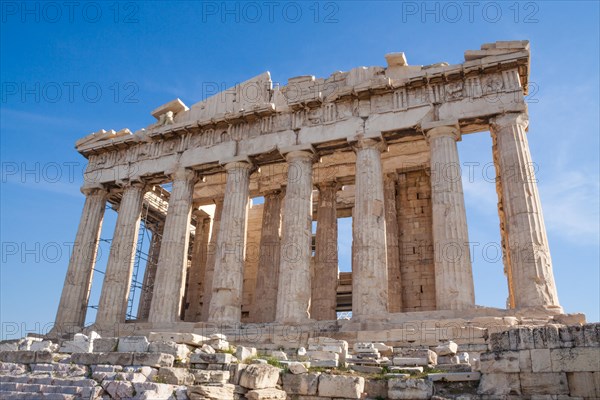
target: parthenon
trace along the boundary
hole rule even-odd
[[[95,321],[95,330],[132,322],[141,332],[177,327],[186,332],[211,322],[230,326],[250,323],[296,326],[318,321],[336,321],[339,311],[352,311],[351,320],[335,322],[344,330],[388,328],[412,318],[468,318],[507,316],[526,313],[561,314],[543,217],[527,139],[528,119],[526,102],[530,57],[528,41],[484,43],[479,50],[465,51],[463,64],[409,65],[403,52],[386,54],[386,67],[359,67],[324,78],[305,76],[290,78],[285,86],[274,85],[267,72],[188,107],[178,98],[153,110],[156,122],[141,130],[100,130],[77,141],[76,148],[89,161],[82,190],[85,202],[55,321],[57,331],[84,329],[100,232],[107,202],[118,212]],[[491,132],[504,267],[508,288],[507,310],[476,306],[458,147],[463,135]],[[128,318],[126,312],[142,209],[145,227],[153,231],[136,318]],[[338,219],[352,216],[352,272],[338,271]]]

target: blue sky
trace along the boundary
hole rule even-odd
[[[531,79],[536,90],[528,99],[530,115],[529,139],[539,183],[560,300],[566,312],[584,312],[590,321],[599,321],[599,16],[598,2],[321,2],[274,2],[239,3],[201,2],[81,2],[71,7],[61,2],[1,2],[1,225],[0,316],[3,339],[46,329],[53,322],[84,198],[79,191],[86,160],[73,149],[75,140],[99,129],[139,129],[154,121],[149,111],[179,96],[188,106],[206,97],[214,87],[229,87],[268,70],[274,82],[286,83],[288,77],[310,74],[325,77],[337,70],[346,70],[358,66],[385,65],[385,53],[405,51],[409,64],[425,65],[440,62],[461,63],[464,51],[497,40],[531,40]],[[491,140],[488,133],[466,135],[458,146],[462,162],[476,163],[470,177],[466,170],[464,184],[470,240],[476,243],[473,264],[477,304],[504,307],[507,290],[501,262],[494,250],[499,239],[495,189],[491,177]],[[116,213],[107,211],[101,237],[111,238]],[[102,275],[96,275],[90,304],[97,304]],[[108,246],[102,243],[99,269],[108,256]],[[342,270],[349,261],[346,250],[341,250]],[[339,242],[346,247],[351,239],[343,232]]]

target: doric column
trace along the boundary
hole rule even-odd
[[[209,322],[215,322],[236,323],[241,321],[241,314],[243,279],[244,259],[249,192],[249,177],[252,166],[249,162],[232,162],[225,165],[227,177],[221,222],[217,245],[217,253],[212,284],[212,296],[209,308]]]
[[[184,292],[186,272],[188,259],[187,255],[189,246],[190,226],[193,192],[197,177],[196,171],[181,169],[172,174],[173,183],[167,212],[154,287],[154,293],[149,316],[149,322],[170,322],[179,320]]]
[[[276,316],[277,296],[277,287],[279,280],[280,258],[280,239],[282,191],[274,191],[264,195],[264,203],[262,225],[259,252],[259,259],[253,309],[251,313],[252,321],[257,323],[266,322],[273,322]]]
[[[387,174],[384,178],[384,193],[387,255],[388,275],[388,310],[392,313],[397,313],[402,311],[402,293],[401,270],[400,259],[398,215],[396,207],[397,179],[397,174]]]
[[[513,113],[494,118],[491,122],[491,129],[494,148],[498,184],[499,205],[501,213],[501,222],[504,226],[503,232],[503,240],[506,244],[505,265],[509,279],[510,291],[514,298],[513,308],[542,306],[560,308],[552,268],[552,264],[539,195],[526,133],[528,118],[526,114]]]
[[[103,189],[94,188],[92,189],[82,189],[86,197],[68,268],[56,317],[54,330],[61,332],[69,331],[70,327],[80,328],[84,326],[97,250],[106,203],[107,191]]]
[[[299,323],[306,322],[310,317],[309,313],[311,292],[311,279],[310,274],[312,231],[312,167],[314,156],[312,152],[306,151],[292,151],[286,155],[288,166],[287,184],[282,222],[282,236],[280,262],[280,269],[277,302],[276,320],[281,323]]]
[[[204,287],[204,291],[202,301],[202,306],[201,321],[208,321],[210,303],[212,296],[213,279],[217,254],[217,245],[221,221],[223,206],[223,198],[217,198],[215,201],[215,209],[213,218],[212,229],[207,254],[206,267],[204,279],[205,284]]]
[[[468,241],[468,235],[460,166],[456,141],[460,139],[460,132],[456,124],[449,124],[443,125],[438,121],[430,130],[424,126],[430,146],[431,162],[432,209],[436,297],[436,306],[438,310],[464,309],[474,307],[474,289]]]
[[[317,226],[315,242],[314,271],[314,278],[312,282],[311,318],[318,320],[336,320],[338,269],[338,254],[337,241],[338,237],[337,210],[337,192],[339,187],[337,182],[327,182],[318,185],[319,193],[317,217]]]
[[[184,321],[195,322],[200,321],[202,309],[202,299],[205,287],[206,264],[208,244],[211,222],[210,216],[201,210],[193,210],[196,215],[196,226],[192,248],[192,254],[189,275],[187,302],[189,305],[185,312]]]
[[[372,139],[361,139],[355,144],[356,160],[355,205],[353,212],[353,250],[352,281],[352,308],[353,318],[365,318],[385,314],[388,306],[388,281],[385,218],[383,176],[381,160],[381,152],[384,147],[382,143]]]
[[[108,325],[125,322],[128,298],[132,276],[132,272],[136,250],[143,200],[146,187],[143,182],[129,182],[124,189],[121,202],[118,208],[118,214],[105,274],[96,318],[96,325]]]
[[[141,291],[141,295],[138,308],[137,319],[141,321],[146,321],[148,318],[154,289],[154,285],[159,257],[162,238],[164,227],[164,223],[160,222],[152,232],[152,236],[149,248],[148,257],[145,268]]]

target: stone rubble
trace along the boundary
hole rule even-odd
[[[464,346],[448,341],[429,347],[392,347],[380,342],[357,342],[350,346],[346,341],[324,337],[308,338],[308,352],[273,350],[231,345],[223,335],[199,339],[187,334],[150,334],[153,341],[141,335],[116,338],[101,338],[96,335],[79,335],[63,343],[58,353],[46,350],[59,348],[58,344],[50,341],[25,339],[0,342],[0,393],[1,399],[75,399],[98,400],[118,399],[217,400],[322,400],[345,399],[452,399],[486,400],[512,398],[536,400],[549,399],[592,399],[600,397],[600,324],[588,324],[581,326],[515,327],[507,331],[492,333],[485,348]],[[468,349],[472,348],[479,358],[478,370],[468,363],[473,359]],[[227,350],[219,350],[206,343],[228,343]],[[338,367],[323,367],[320,361],[338,361]],[[84,344],[85,352],[72,352],[74,343]],[[118,351],[98,352],[99,348]]]

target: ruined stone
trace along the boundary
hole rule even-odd
[[[56,352],[59,348],[58,344],[53,343],[52,341],[45,340],[43,341],[35,341],[31,343],[30,348],[31,351],[39,351],[52,352]],[[96,344],[96,339],[94,342],[94,347]]]
[[[129,398],[133,397],[134,393],[134,388],[132,382],[118,381],[104,381],[102,384],[103,389],[113,398],[120,399]]]
[[[242,371],[240,379],[240,385],[250,389],[258,389],[271,388],[275,387],[279,378],[280,369],[267,364],[250,364]]]
[[[454,382],[458,382],[479,381],[481,377],[481,373],[477,372],[456,372],[452,373],[430,373],[426,375],[428,379],[434,382],[439,381]]]
[[[319,395],[325,397],[340,397],[350,399],[359,399],[364,389],[364,378],[358,377],[335,375],[321,374],[319,378],[318,391]]]
[[[437,364],[438,356],[434,351],[428,349],[408,348],[394,348],[394,355],[399,357],[414,358],[422,358],[426,359],[428,364]]]
[[[539,372],[552,372],[552,366],[550,354],[550,349],[530,349],[531,359],[531,370],[536,373]]]
[[[482,375],[478,388],[477,393],[481,395],[499,396],[512,395],[521,395],[521,389],[519,375],[518,373],[486,373]]]
[[[170,354],[158,353],[133,353],[133,365],[148,366],[157,368],[164,367],[169,367],[173,366],[174,361],[174,357]]]
[[[426,358],[398,357],[394,357],[393,360],[393,364],[396,366],[426,366],[429,364],[429,360]]]
[[[190,355],[190,363],[194,364],[198,363],[219,364],[230,364],[233,360],[233,356],[228,353],[215,353],[211,354],[203,353],[194,353]]]
[[[458,346],[455,342],[451,341],[448,342],[440,345],[434,348],[434,352],[439,356],[455,355],[456,354],[458,350]]]
[[[214,348],[211,346],[207,344],[205,344],[201,347],[199,348],[194,351],[196,353],[200,353],[213,354],[216,352]]]
[[[577,396],[587,398],[600,398],[600,372],[573,372],[567,374],[568,385],[571,396]]]
[[[251,390],[246,393],[247,400],[285,400],[287,396],[285,391],[273,388],[267,388],[263,389],[257,389]]]
[[[202,400],[206,399],[215,400],[234,400],[234,385],[230,384],[225,384],[218,386],[202,385],[192,386],[188,388],[188,393],[191,400]]]
[[[404,399],[429,399],[433,393],[433,385],[431,381],[420,379],[390,379],[388,382],[388,398],[393,400]]]
[[[140,353],[147,352],[149,347],[149,343],[148,339],[144,336],[127,336],[120,338],[118,343],[117,350],[119,352],[133,352]]]
[[[155,342],[162,341],[166,342],[171,341],[180,344],[185,344],[196,347],[200,346],[210,339],[201,335],[190,333],[168,332],[150,332],[148,339],[151,342]]]
[[[134,360],[134,353],[114,352],[108,353],[98,353],[96,360],[97,364],[121,365],[126,366],[134,364],[133,358]]]
[[[383,399],[387,397],[388,393],[387,380],[383,379],[382,380],[366,379],[365,382],[364,392],[368,398],[373,399],[381,398]]]
[[[275,358],[277,360],[283,361],[288,359],[287,355],[285,352],[281,351],[271,351],[271,357]]]
[[[257,352],[256,348],[251,347],[237,346],[235,354],[235,356],[238,360],[243,361],[249,358],[257,356]]]
[[[291,362],[288,366],[288,370],[293,374],[303,374],[309,371],[307,369],[306,367],[303,363],[297,362]]]
[[[119,339],[112,337],[110,338],[100,338],[95,340],[93,347],[93,352],[102,353],[112,352],[116,352],[118,347],[118,343]]]
[[[519,374],[521,389],[523,395],[539,395],[550,394],[554,395],[569,394],[569,391],[567,377],[565,373],[523,373]]]
[[[174,356],[176,360],[182,362],[186,362],[189,356],[193,349],[191,346],[184,344],[179,344],[173,341],[156,341],[154,342],[150,342],[148,349],[148,352],[157,353],[161,353],[170,354]]]
[[[600,358],[600,347],[594,348],[579,348],[557,349],[552,349],[550,352],[552,371],[557,372],[593,372],[598,371],[598,361]]]
[[[319,381],[319,374],[308,373],[306,374],[297,375],[291,374],[283,374],[282,379],[283,389],[291,395],[316,395],[318,387]]]
[[[483,373],[497,373],[501,372],[505,373],[518,372],[520,371],[519,358],[519,351],[505,351],[503,352],[493,352],[481,354],[480,363],[480,371]]]
[[[222,384],[227,383],[230,379],[230,371],[226,371],[194,370],[190,370],[193,376],[195,384]],[[235,382],[239,382],[239,378],[238,380],[230,383],[238,384]]]
[[[195,381],[195,376],[190,373],[187,369],[181,368],[165,367],[161,367],[158,372],[157,377],[163,383],[174,385],[192,385]]]

